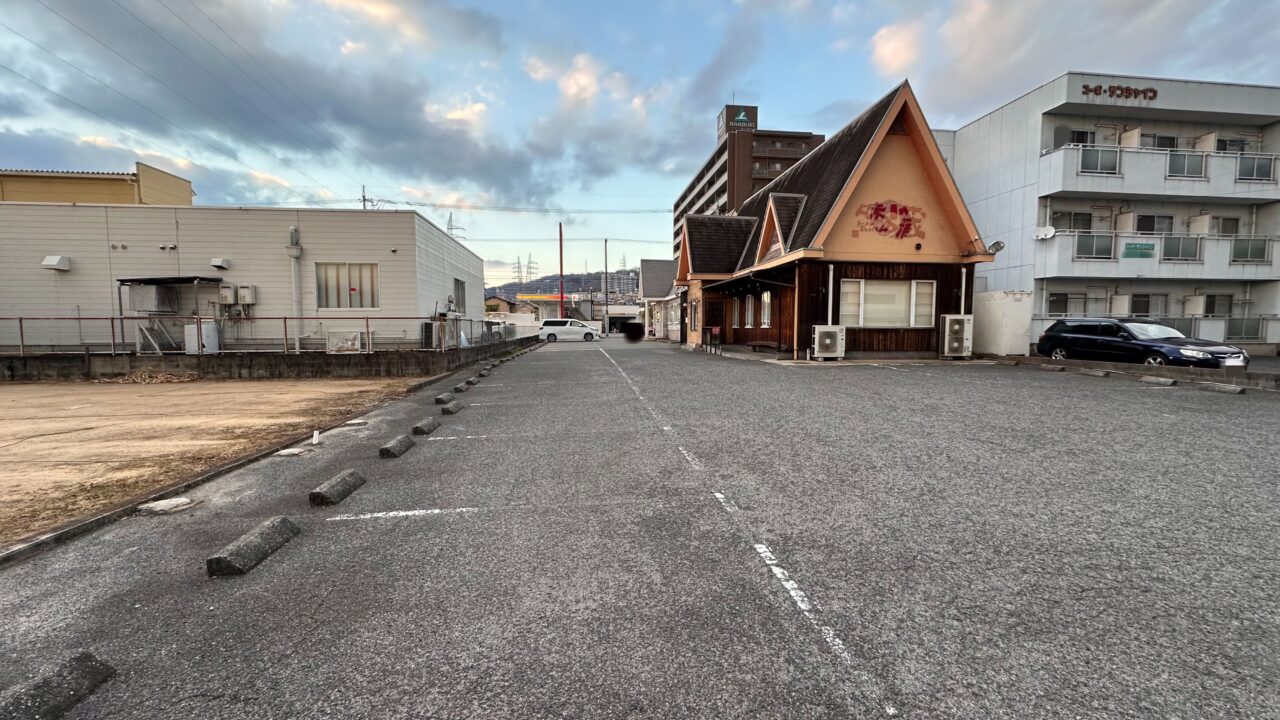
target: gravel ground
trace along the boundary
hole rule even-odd
[[[75,718],[509,718],[557,717],[1280,718],[1277,468],[1280,398],[1260,392],[1231,396],[1019,367],[974,364],[787,367],[611,341],[550,345],[503,366],[460,399],[468,407],[398,460],[378,460],[377,446],[437,412],[429,390],[374,411],[367,425],[330,432],[314,453],[265,460],[192,492],[202,504],[181,515],[129,519],[0,572],[0,687],[7,687],[81,649],[92,650],[120,672],[69,715]],[[203,558],[265,518],[288,514],[304,532],[246,577],[211,580],[203,574]],[[336,508],[309,509],[305,492],[347,467],[360,470],[370,482]]]

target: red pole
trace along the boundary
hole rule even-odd
[[[559,225],[560,274],[559,289],[559,317],[564,319],[564,267],[563,238],[563,225],[561,221]]]

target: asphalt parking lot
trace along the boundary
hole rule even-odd
[[[374,411],[366,424],[328,433],[313,453],[266,459],[191,492],[201,504],[183,514],[127,520],[0,571],[0,688],[6,688],[80,650],[91,650],[119,672],[67,716],[75,718],[375,718],[686,717],[1131,718],[1280,717],[1280,538],[1275,477],[1280,461],[1280,398],[1259,391],[1240,396],[987,364],[784,367],[611,340],[549,345],[503,365],[460,399],[467,408],[398,460],[378,460],[376,447],[436,412],[431,389]],[[203,558],[271,515],[288,515],[303,532],[245,577],[209,579]],[[311,509],[306,491],[348,467],[370,480],[339,506]]]

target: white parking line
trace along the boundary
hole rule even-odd
[[[326,518],[326,521],[342,521],[407,517],[470,513],[479,510],[479,508],[456,508],[452,509],[427,509],[374,512],[358,514],[338,515]]]

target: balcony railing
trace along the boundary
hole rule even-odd
[[[1209,157],[1235,158],[1236,167],[1235,180],[1269,182],[1275,180],[1276,155],[1263,153],[1212,152],[1181,149],[1168,149],[1141,147],[1125,147],[1106,145],[1067,144],[1061,147],[1077,149],[1079,153],[1077,169],[1083,174],[1119,175],[1123,173],[1123,158],[1132,153],[1154,153],[1166,156],[1166,177],[1184,179],[1204,178]],[[1061,149],[1057,148],[1044,154]]]
[[[1206,245],[1212,243],[1230,244],[1229,262],[1233,264],[1270,264],[1272,260],[1271,246],[1276,238],[1267,236],[1173,233],[1067,231],[1056,234],[1072,242],[1074,260],[1157,259],[1162,262],[1177,263],[1204,263]]]
[[[752,154],[758,156],[796,158],[800,157],[808,150],[803,150],[796,148],[753,147]]]
[[[782,169],[762,168],[753,168],[751,177],[759,179],[770,179],[778,177],[783,171]]]

